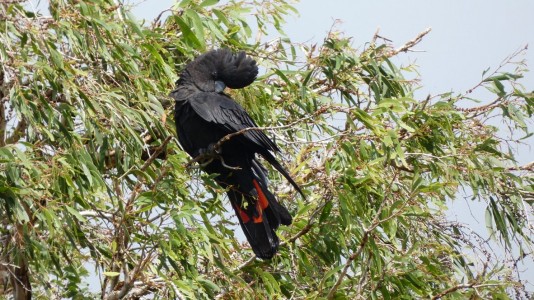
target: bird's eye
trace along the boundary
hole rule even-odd
[[[217,78],[217,74],[218,76],[217,71],[213,71],[211,74],[212,78],[215,78],[213,79]]]

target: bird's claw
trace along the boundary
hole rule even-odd
[[[238,167],[234,167],[227,164],[225,162],[222,156],[221,155],[221,149],[214,144],[212,143],[213,144],[209,144],[207,148],[202,148],[198,150],[198,154],[197,157],[199,158],[198,161],[201,167],[204,167],[211,163],[214,159],[219,159],[223,167],[234,170],[239,170],[242,168]]]
[[[223,156],[219,156],[219,158],[223,167],[234,170],[239,170],[242,168],[238,166],[236,167],[230,166],[225,163],[223,158],[221,157]]]
[[[220,156],[221,152],[221,150],[213,143],[211,144],[209,144],[207,148],[201,148],[198,150],[199,156],[202,155],[202,156],[211,157],[216,157]]]

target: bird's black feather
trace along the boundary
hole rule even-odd
[[[242,88],[251,84],[257,76],[258,68],[255,61],[242,52],[235,54],[227,49],[217,49],[201,55],[187,65],[177,82],[177,87],[170,95],[176,100],[175,117],[178,138],[184,150],[194,157],[215,144],[227,135],[249,128],[256,128],[256,124],[244,109],[238,103],[222,92],[220,87]],[[257,256],[261,258],[270,258],[276,253],[279,243],[275,230],[282,224],[287,225],[291,224],[291,216],[285,207],[281,205],[267,188],[268,182],[265,169],[257,160],[254,154],[259,154],[277,170],[302,194],[301,189],[277,160],[271,152],[278,152],[279,148],[262,130],[249,130],[237,135],[223,143],[219,159],[214,159],[202,169],[211,174],[216,174],[215,180],[225,189],[235,210],[246,237]]]

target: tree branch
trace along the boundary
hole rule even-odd
[[[6,144],[5,139],[7,123],[6,113],[4,104],[3,102],[5,101],[0,101],[0,147],[2,147]]]
[[[427,28],[427,29],[420,33],[413,39],[405,43],[405,44],[389,53],[388,57],[391,57],[396,55],[400,53],[401,52],[406,52],[411,48],[418,44],[418,43],[422,41],[423,37],[427,35],[431,30],[431,28]]]
[[[506,170],[513,171],[529,171],[534,172],[534,161],[533,161],[521,166],[510,167]]]
[[[489,287],[500,286],[503,284],[476,284],[476,282],[472,282],[474,283],[466,284],[460,284],[447,289],[432,297],[431,299],[434,300],[442,299],[445,296],[458,290],[474,288],[475,289],[485,287]]]

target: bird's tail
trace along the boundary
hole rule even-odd
[[[292,218],[287,209],[279,203],[271,192],[267,188],[267,181],[264,173],[264,169],[255,160],[253,163],[254,178],[252,178],[252,189],[247,193],[233,189],[228,190],[229,197],[247,239],[257,257],[263,259],[270,259],[277,252],[279,244],[279,240],[275,232],[280,224],[287,225],[291,224]]]

